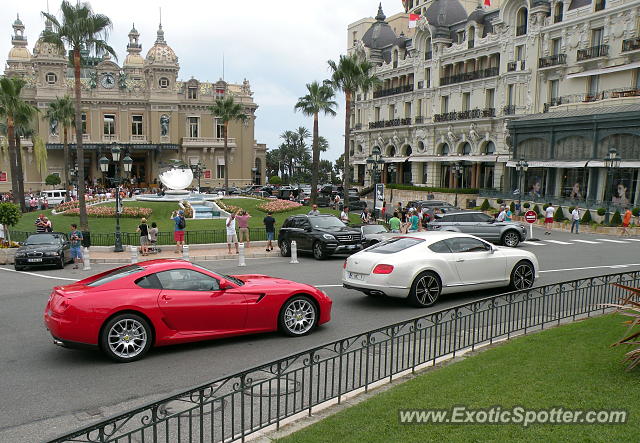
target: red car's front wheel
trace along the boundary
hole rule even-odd
[[[102,331],[100,339],[102,350],[114,361],[123,363],[135,361],[143,357],[148,351],[152,343],[152,334],[151,329],[147,321],[143,318],[135,314],[129,313],[125,313],[116,316],[109,320]]]
[[[280,314],[279,323],[281,331],[290,336],[300,336],[308,334],[314,327],[317,323],[318,319],[318,310],[314,302],[307,297],[301,295],[293,297],[286,302],[282,308]]]

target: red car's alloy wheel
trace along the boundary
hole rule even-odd
[[[295,336],[305,335],[311,331],[317,322],[317,309],[314,303],[306,297],[302,296],[298,296],[287,301],[281,311],[280,320],[281,329],[288,335]]]
[[[142,357],[149,350],[151,343],[151,332],[148,323],[142,318],[134,314],[122,314],[111,319],[107,324],[103,330],[101,341],[103,351],[110,357],[119,362],[127,362],[134,361]]]

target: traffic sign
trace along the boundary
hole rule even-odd
[[[537,215],[535,211],[531,210],[530,210],[526,212],[524,216],[526,222],[531,224],[536,222],[537,220]]]

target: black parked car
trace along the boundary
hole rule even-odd
[[[360,230],[346,225],[336,217],[328,214],[314,216],[298,215],[287,218],[279,232],[278,239],[281,255],[287,257],[291,255],[291,241],[296,241],[298,250],[302,252],[311,252],[316,259],[320,260],[333,254],[342,253],[353,253],[362,249],[361,236]]]
[[[362,243],[365,248],[385,240],[397,234],[392,234],[384,225],[378,224],[368,224],[364,225],[355,226],[360,229],[362,234]]]
[[[56,266],[62,269],[66,263],[71,262],[70,245],[66,233],[54,232],[52,233],[37,233],[29,236],[24,244],[17,249],[15,256],[15,270],[20,271],[29,266]]]

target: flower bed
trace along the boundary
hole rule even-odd
[[[257,206],[257,209],[263,212],[281,213],[290,211],[300,207],[303,204],[286,200],[277,199],[275,200],[270,200]]]
[[[75,209],[79,208],[79,200],[73,200],[68,202],[62,203],[55,207],[55,213],[61,213],[68,210]],[[105,197],[101,197],[97,196],[95,197],[86,199],[86,204],[94,204],[102,202],[108,199]]]
[[[104,218],[111,218],[116,216],[115,207],[105,206],[95,206],[93,207],[87,207],[87,213],[89,217]],[[124,207],[120,216],[124,218],[141,218],[143,217],[148,218],[153,212],[151,208],[137,207]],[[74,209],[67,210],[61,215],[68,216],[75,216],[79,215],[79,207]]]
[[[236,206],[225,203],[221,200],[217,200],[216,203],[221,209],[229,213],[235,213],[240,210],[243,208]]]

